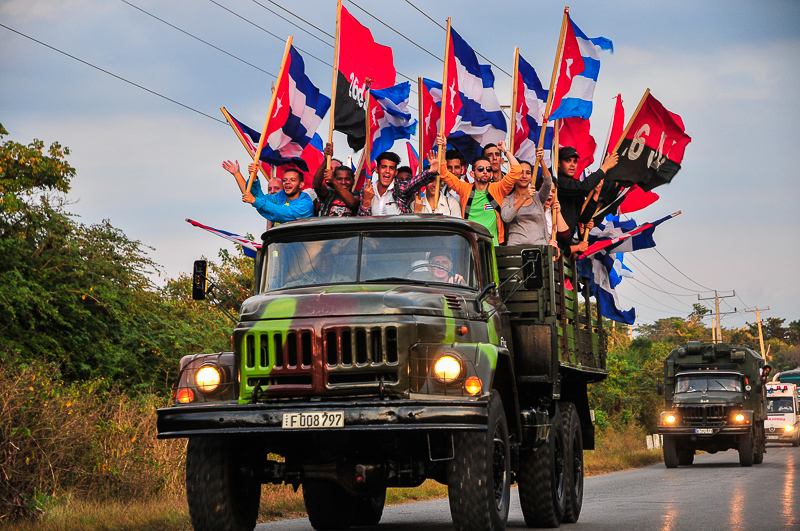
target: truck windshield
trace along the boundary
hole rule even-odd
[[[767,413],[794,413],[793,402],[792,397],[783,397],[779,398],[767,398]]]
[[[477,276],[474,256],[468,239],[457,234],[429,236],[425,235],[399,236],[375,232],[354,235],[310,238],[299,241],[286,241],[272,242],[267,248],[265,270],[262,292],[288,288],[317,285],[394,283],[459,285],[468,288],[477,289]]]
[[[676,388],[676,393],[704,392],[709,391],[732,391],[741,392],[741,386],[739,377],[732,375],[690,375],[685,376],[678,376]]]

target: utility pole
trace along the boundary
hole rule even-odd
[[[745,309],[745,312],[756,313],[759,336],[761,354],[766,360],[766,354],[765,356],[762,328],[760,316],[760,311],[766,311],[771,310],[769,306],[765,309],[760,309],[756,306],[755,310]]]
[[[716,332],[714,342],[717,343],[722,342],[721,324],[720,320],[719,301],[720,298],[727,298],[736,296],[735,289],[732,294],[733,295],[721,296],[718,294],[717,290],[714,290],[715,295],[714,298],[715,302],[716,324]],[[698,294],[698,300],[711,300],[711,298],[701,298]]]
[[[712,317],[712,343],[716,343],[716,322],[715,318]]]

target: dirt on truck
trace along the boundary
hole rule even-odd
[[[438,216],[405,215],[382,218],[317,218],[280,225],[263,234],[263,247],[255,259],[255,294],[244,302],[233,336],[234,352],[188,356],[181,361],[181,374],[174,405],[158,411],[158,438],[188,438],[186,470],[187,495],[193,526],[198,530],[251,530],[255,526],[262,483],[301,485],[310,524],[316,529],[345,529],[353,525],[375,525],[381,520],[387,487],[416,487],[429,478],[447,485],[453,522],[458,530],[500,530],[506,528],[512,485],[516,480],[526,525],[546,528],[579,520],[583,497],[583,450],[595,448],[586,386],[607,377],[604,332],[588,289],[569,260],[554,258],[551,246],[494,247],[488,230],[473,222]],[[203,296],[205,278],[195,278],[196,295]]]

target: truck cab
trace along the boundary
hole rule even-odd
[[[187,438],[187,496],[194,529],[253,529],[262,483],[301,485],[311,526],[317,529],[345,529],[353,525],[374,525],[380,521],[387,487],[415,487],[429,478],[448,485],[451,511],[456,530],[505,528],[513,481],[517,479],[522,510],[528,525],[551,527],[578,519],[583,497],[583,450],[595,447],[586,386],[607,377],[602,319],[573,263],[554,258],[551,246],[494,247],[488,230],[474,222],[432,215],[406,215],[381,218],[316,218],[279,225],[263,234],[263,245],[255,260],[255,293],[243,303],[233,334],[233,352],[184,357],[173,406],[158,410],[158,438]],[[195,280],[195,292],[204,293],[201,278]],[[218,508],[210,519],[209,506]]]
[[[767,419],[765,423],[766,439],[768,443],[789,443],[795,447],[800,446],[800,412],[798,408],[797,385],[789,383],[777,383],[771,382],[766,384],[767,404]]]

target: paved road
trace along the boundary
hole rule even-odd
[[[745,468],[739,466],[736,451],[697,455],[693,466],[669,470],[660,464],[641,469],[587,478],[583,510],[578,523],[561,526],[567,531],[629,531],[648,530],[671,531],[698,530],[706,531],[783,530],[800,530],[800,449],[789,447],[769,447],[763,464]],[[381,524],[373,528],[353,528],[386,531],[442,531],[452,529],[448,500],[440,500],[387,507]],[[257,526],[257,531],[279,530],[290,531],[311,529],[306,519],[268,523]],[[507,529],[526,529],[515,490]]]

